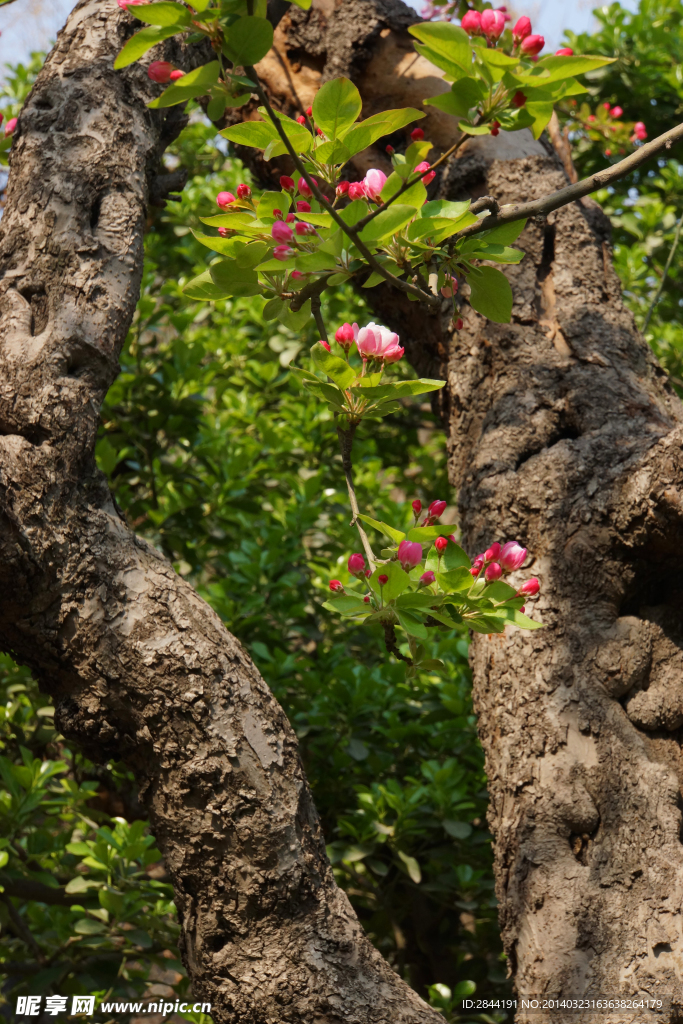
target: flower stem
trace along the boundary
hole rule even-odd
[[[348,428],[344,429],[337,424],[337,430],[342,458],[342,463],[345,475],[352,513],[351,525],[356,525],[369,565],[373,570],[378,561],[373,552],[366,533],[359,519],[359,509],[354,486],[351,456],[353,441],[357,424],[350,424]]]

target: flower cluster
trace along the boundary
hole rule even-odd
[[[401,359],[405,351],[400,345],[399,336],[386,327],[371,322],[360,329],[357,323],[344,323],[335,333],[335,340],[347,354],[355,341],[357,350],[364,362],[394,363]],[[329,345],[321,341],[320,343],[329,350]]]
[[[500,579],[505,574],[514,572],[521,568],[527,556],[527,549],[522,547],[515,541],[510,541],[502,545],[496,541],[486,551],[477,555],[473,561],[471,571],[471,575],[478,579],[483,571],[487,583],[493,582]],[[517,592],[518,596],[533,596],[539,592],[540,584],[537,579],[532,578],[523,584]]]

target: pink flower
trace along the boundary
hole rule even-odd
[[[407,540],[402,540],[399,546],[397,556],[404,570],[408,572],[422,560],[422,545],[417,542],[411,542]]]
[[[636,122],[634,126],[634,134],[637,139],[642,140],[646,139],[648,135],[645,124],[641,121],[642,122]]]
[[[279,178],[280,184],[283,190],[287,192],[293,192],[295,188],[295,184],[292,178],[288,176],[284,175]]]
[[[348,560],[348,570],[351,574],[356,575],[362,573],[365,568],[365,560],[362,554],[358,553],[353,553]]]
[[[160,84],[164,84],[169,82],[171,73],[174,69],[172,63],[165,61],[153,61],[148,68],[148,77],[153,81]]]
[[[348,195],[351,200],[360,199],[365,198],[365,186],[363,182],[352,182],[348,188]]]
[[[284,262],[296,254],[296,250],[284,244],[275,247],[272,253],[273,258]]]
[[[433,500],[428,507],[428,515],[433,518],[439,518],[445,510],[447,506],[447,502],[444,500]]]
[[[304,115],[300,115],[296,117],[296,121],[301,125],[305,125],[306,119]]]
[[[487,566],[485,572],[485,578],[487,583],[493,582],[499,579],[502,575],[502,570],[500,565],[496,562],[493,562]]]
[[[331,580],[329,583],[329,589],[333,592],[343,592],[344,590],[342,583],[338,580]]]
[[[623,111],[621,107],[616,106],[611,109],[611,116],[614,118],[619,118],[623,115]]]
[[[235,232],[231,229],[222,226],[218,228],[218,234],[222,237],[228,237]]]
[[[302,213],[311,213],[311,206],[306,200],[300,200],[296,202],[296,206],[297,212]]]
[[[545,44],[545,40],[543,36],[539,35],[529,35],[522,41],[520,49],[526,56],[535,56],[542,50]]]
[[[390,364],[398,361],[404,356],[404,348],[398,345],[394,345],[385,350],[383,354],[383,358],[385,362]]]
[[[250,198],[252,194],[252,190],[247,184],[241,183],[237,186],[236,192],[239,199],[246,199]]]
[[[308,198],[312,197],[312,191],[305,179],[303,177],[298,180],[297,187],[300,194]],[[311,179],[316,186],[318,185],[317,179],[311,176]]]
[[[411,131],[410,136],[411,140],[414,142],[422,141],[424,138],[424,129],[417,127]]]
[[[235,197],[232,193],[225,191],[219,193],[216,197],[216,201],[218,206],[223,210],[235,201]]]
[[[415,499],[412,503],[413,512],[416,519],[418,518],[422,510],[422,503],[420,499]]]
[[[435,539],[434,545],[440,556],[444,552],[448,544],[448,538],[441,536]]]
[[[505,26],[505,17],[503,11],[487,9],[481,13],[481,29],[488,39],[497,39],[503,33]]]
[[[380,169],[371,169],[367,171],[364,180],[365,192],[368,197],[372,199],[378,199],[386,182],[386,176]]]
[[[425,571],[420,578],[420,585],[427,586],[433,584],[435,581],[435,573],[432,571]]]
[[[316,230],[314,226],[308,223],[304,222],[297,222],[295,226],[295,230],[297,235],[302,236],[315,234]]]
[[[356,345],[361,356],[364,360],[371,359],[383,360],[389,357],[389,361],[396,361],[403,353],[402,349],[398,355],[399,343],[399,336],[383,326],[370,322],[367,326],[359,329],[356,338]]]
[[[340,197],[344,195],[349,191],[350,183],[346,180],[342,180],[337,183],[336,189],[336,195]]]
[[[378,582],[380,586],[381,587],[385,585],[388,581],[388,575],[382,574],[381,573],[378,577]]]
[[[536,578],[530,578],[521,586],[517,592],[517,596],[535,596],[540,590],[540,581]]]
[[[180,79],[186,75],[182,70],[176,69],[169,74],[170,81],[174,82]]]
[[[358,326],[355,322],[353,325],[346,323],[339,327],[335,333],[335,340],[344,347],[349,347],[358,336]]]
[[[318,343],[327,351],[330,352],[332,351],[328,342],[320,338]]]
[[[293,270],[290,275],[292,279],[297,280],[303,279],[305,275],[301,272],[297,270]],[[324,343],[321,341],[322,344],[326,344]]]
[[[129,5],[139,5],[143,4],[147,2],[147,0],[117,0],[118,6],[123,9],[126,10]]]
[[[481,15],[478,11],[470,10],[464,16],[461,21],[461,26],[468,34],[473,35],[481,34],[482,29],[481,20]]]
[[[292,229],[283,221],[276,221],[271,228],[271,236],[278,242],[282,243],[290,241],[292,239],[293,235]]]
[[[555,55],[562,56],[570,56],[574,55],[573,49],[568,47],[558,49],[555,53]]]
[[[435,176],[436,172],[432,171],[429,171],[430,165],[428,161],[423,161],[414,168],[415,172],[419,173],[427,171],[429,173],[423,174],[422,181],[425,187],[432,181]]]
[[[526,559],[527,549],[522,547],[516,541],[509,541],[501,548],[499,561],[504,571],[509,572],[513,572],[520,568]]]
[[[497,560],[500,554],[501,550],[501,546],[499,542],[494,542],[491,546],[484,554],[484,558],[487,563]]]
[[[524,16],[519,18],[512,30],[513,38],[515,42],[519,42],[531,34],[532,27],[530,19],[528,17]]]
[[[4,133],[6,137],[12,136],[16,128],[17,122],[17,116],[8,120],[5,126]]]

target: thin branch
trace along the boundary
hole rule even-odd
[[[683,212],[678,221],[672,245],[663,273],[658,289],[652,301],[647,313],[642,330],[643,335],[647,331],[651,317],[658,302],[667,279],[667,275],[674,257],[678,245],[683,224]]]
[[[16,934],[20,938],[31,948],[35,957],[39,964],[45,965],[45,957],[41,948],[7,894],[3,893],[0,897],[7,907],[9,916]]]
[[[370,543],[359,518],[359,509],[354,486],[351,453],[356,428],[356,424],[351,424],[346,431],[337,424],[337,430],[342,458],[342,463],[345,475],[352,513],[351,525],[356,525],[367,558],[371,569],[377,564],[377,560],[372,550]]]
[[[320,295],[324,291],[327,286],[328,278],[332,276],[332,272],[323,275],[310,282],[301,289],[294,292],[283,292],[280,297],[286,299],[291,299],[291,308],[293,312],[299,311],[306,301]]]
[[[536,216],[543,216],[563,206],[580,199],[623,178],[651,158],[666,150],[670,150],[672,146],[683,138],[683,123],[640,148],[618,163],[585,179],[570,185],[546,197],[530,202],[501,207],[500,213],[491,215],[455,234],[453,240],[465,237],[512,222]]]
[[[321,313],[321,302],[320,295],[317,294],[311,297],[311,309],[321,340],[328,341],[327,331]]]
[[[370,267],[397,288],[432,306],[440,305],[436,299],[407,282],[396,277],[388,271],[376,259],[359,236],[355,227],[347,225],[336,209],[330,204],[306,169],[291,143],[279,119],[276,115],[253,67],[245,67],[245,74],[256,83],[257,92],[286,148],[294,163],[297,170],[307,183],[313,194],[321,205],[347,236],[350,237]]]

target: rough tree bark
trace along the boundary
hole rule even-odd
[[[121,757],[134,769],[173,883],[182,926],[182,953],[197,996],[212,1003],[215,1020],[245,1024],[341,1024],[345,1022],[433,1024],[441,1019],[390,968],[366,938],[344,893],[336,887],[325,852],[324,841],[289,723],[242,648],[165,559],[126,527],[92,458],[100,403],[118,368],[117,359],[139,295],[145,206],[177,182],[157,178],[161,151],[183,123],[178,111],[150,113],[144,104],[157,92],[141,66],[114,73],[112,63],[134,23],[112,0],[81,0],[71,15],[20,115],[0,240],[0,645],[34,672],[42,687],[54,697],[57,726],[96,760]],[[188,67],[196,57],[170,45],[156,54]]]
[[[382,287],[365,292],[375,314],[399,332],[418,371],[447,379],[440,410],[448,436],[452,484],[458,487],[463,534],[468,551],[482,550],[496,538],[519,538],[530,550],[528,566],[543,582],[536,612],[547,628],[529,635],[510,628],[504,636],[473,638],[474,696],[489,778],[502,934],[517,992],[523,995],[648,996],[683,1001],[683,847],[681,841],[683,702],[682,544],[683,540],[683,409],[625,307],[611,262],[609,223],[593,200],[583,200],[527,227],[518,243],[527,253],[522,264],[508,270],[516,299],[510,326],[491,324],[464,305],[465,330],[454,336],[447,313],[429,316],[402,295]],[[343,5],[316,0],[309,14],[292,9],[277,28],[276,51],[261,67],[274,99],[286,108],[309,102],[321,80],[344,72],[354,78],[364,97],[364,113],[421,99],[445,86],[414,51],[404,25],[414,17],[403,4],[389,0],[348,0]],[[434,193],[451,200],[492,193],[501,203],[534,199],[567,183],[556,153],[522,133],[469,142],[433,185]],[[432,111],[422,126],[441,151],[454,140],[454,121]],[[606,1020],[672,1020],[668,1009],[654,1016],[617,1009]],[[357,160],[356,175],[385,159],[379,148]]]

